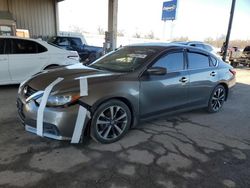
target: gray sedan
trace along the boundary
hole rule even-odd
[[[142,44],[126,46],[108,54],[87,67],[82,65],[75,65],[39,73],[28,80],[21,84],[18,92],[17,103],[19,116],[27,131],[32,132],[38,135],[61,140],[71,140],[72,143],[78,143],[86,134],[90,134],[93,139],[102,143],[109,143],[117,141],[124,136],[131,127],[135,127],[140,121],[176,112],[184,111],[199,108],[204,108],[210,113],[214,113],[219,111],[228,97],[230,89],[235,85],[235,72],[231,66],[225,63],[212,54],[204,50],[188,46],[177,44],[164,44],[155,43],[151,44]]]

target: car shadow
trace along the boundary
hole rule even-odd
[[[4,90],[13,89],[18,89],[19,88],[19,84],[14,84],[10,85],[0,85],[0,90]]]

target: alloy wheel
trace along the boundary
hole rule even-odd
[[[121,106],[113,105],[114,106],[110,106],[102,111],[98,117],[96,123],[97,129],[97,133],[102,139],[107,140],[111,140],[115,139],[121,135],[124,131],[126,128],[128,121],[128,116],[125,110]]]
[[[225,92],[224,88],[220,87],[218,87],[214,92],[211,103],[213,111],[218,111],[222,106],[225,100]]]

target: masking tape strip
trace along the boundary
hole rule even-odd
[[[83,131],[85,128],[84,126],[86,117],[87,115],[90,119],[90,113],[84,107],[80,106],[79,109],[77,118],[73,134],[71,141],[71,143],[79,143],[81,138],[81,135]],[[80,96],[87,96],[88,94],[88,78],[99,77],[105,76],[111,74],[101,74],[97,75],[91,75],[82,77],[78,77],[80,84]]]
[[[43,91],[39,91],[33,94],[25,100],[27,101],[25,102],[28,102],[32,99],[38,96],[43,94],[45,92]]]
[[[45,88],[44,93],[42,97],[42,99],[38,109],[37,116],[37,135],[42,136],[43,136],[43,119],[45,106],[46,106],[49,95],[55,85],[62,81],[65,78],[61,78],[59,77],[48,86]]]
[[[80,96],[87,96],[88,94],[88,85],[87,78],[81,78],[80,81]]]
[[[83,108],[85,107],[80,106],[79,109],[77,118],[73,134],[71,141],[71,143],[79,143],[81,136],[82,132],[86,117],[87,113],[87,109]],[[80,96],[87,96],[88,94],[88,87],[87,78],[85,77],[81,77],[79,83],[80,81]]]
[[[87,111],[87,109],[81,106],[80,105],[77,118],[73,134],[71,141],[71,143],[79,143],[82,133],[83,127],[85,122]]]

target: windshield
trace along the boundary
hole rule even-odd
[[[92,64],[89,66],[98,69],[103,69],[116,72],[130,72],[135,70],[141,66],[143,64],[149,59],[155,55],[160,51],[159,47],[155,47],[149,46],[151,47],[145,46],[139,46],[141,47],[135,46],[132,46],[128,47],[124,47],[103,57]]]

